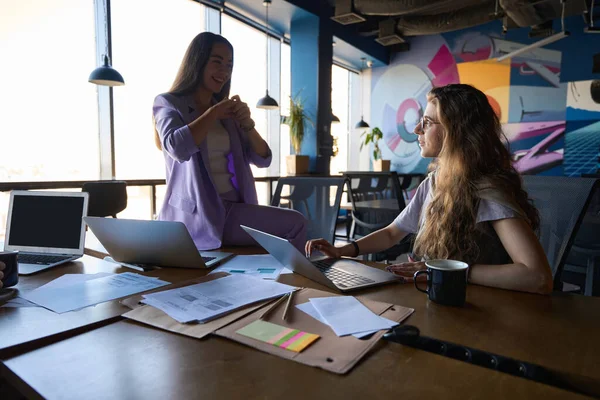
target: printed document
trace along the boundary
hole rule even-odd
[[[153,289],[170,284],[167,282],[154,278],[127,272],[84,281],[75,282],[69,285],[58,285],[58,287],[43,287],[19,295],[23,298],[58,313],[62,313],[76,310],[93,305]]]
[[[268,281],[243,274],[235,274],[207,282],[155,293],[144,295],[143,303],[150,305],[161,310],[179,322],[184,323],[195,321],[203,323],[246,305],[281,296],[294,290],[295,287],[272,281]]]

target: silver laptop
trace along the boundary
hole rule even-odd
[[[82,218],[87,215],[89,194],[86,192],[11,191],[4,247],[4,251],[18,251],[19,275],[29,275],[79,258],[84,255],[85,237],[85,225]]]
[[[363,264],[352,260],[324,258],[317,260],[309,260],[287,240],[246,226],[240,225],[245,231],[282,264],[295,272],[324,285],[344,292],[399,281],[399,277],[395,275]]]
[[[115,261],[130,264],[145,266],[194,268],[205,268],[215,266],[233,255],[232,253],[209,251],[198,251],[184,223],[173,221],[139,220],[91,217],[83,218],[94,234]]]

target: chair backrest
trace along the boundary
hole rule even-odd
[[[563,267],[573,242],[599,180],[594,178],[576,178],[541,176],[523,176],[524,188],[540,213],[540,224],[538,237],[547,257],[553,272],[555,290],[562,290],[561,276]]]
[[[83,184],[82,191],[89,193],[89,197],[88,216],[102,217],[111,216],[116,217],[116,214],[125,209],[127,205],[127,193],[125,181],[98,181],[96,182],[87,182]]]
[[[304,215],[309,222],[307,233],[307,239],[324,238],[333,243],[337,218],[339,210],[345,179],[341,177],[337,178],[321,177],[285,177],[279,179],[271,204],[273,206],[290,208],[298,211]]]
[[[398,174],[392,170],[385,172],[343,172],[344,176],[348,179],[348,193],[352,202],[352,209],[353,227],[351,231],[352,238],[356,234],[363,236],[388,225],[406,206],[401,183]],[[381,209],[366,207],[358,207],[356,203],[371,200],[396,200],[398,207],[394,209]]]

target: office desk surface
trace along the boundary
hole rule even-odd
[[[0,354],[5,354],[11,347],[23,345],[32,346],[32,341],[46,338],[50,341],[52,336],[91,325],[111,322],[129,309],[119,304],[118,300],[114,300],[76,311],[58,314],[41,307],[0,307]],[[19,284],[14,287],[20,291],[30,291],[51,281],[65,274],[91,274],[99,272],[109,272],[113,273],[132,272],[158,277],[172,283],[205,275],[208,270],[182,269],[162,269],[143,273],[126,268],[121,268],[115,264],[85,255],[81,259],[32,275],[19,277]]]
[[[4,359],[4,375],[25,393],[32,390],[46,398],[165,398],[213,397],[278,398],[289,395],[299,397],[386,397],[391,396],[461,398],[535,398],[539,397],[560,398],[571,394],[558,389],[392,343],[382,342],[346,376],[340,376],[272,356],[220,338],[211,337],[206,340],[196,340],[123,320],[31,351],[16,354]],[[394,284],[355,293],[376,300],[396,303],[417,310],[406,322],[420,328],[422,334],[533,363],[558,371],[598,380],[600,371],[597,367],[600,351],[595,341],[600,330],[600,299],[571,295],[540,296],[469,285],[466,307],[446,307],[431,302],[410,284]],[[280,281],[298,286],[326,288],[295,274],[281,276]]]
[[[228,340],[216,337],[198,340],[154,329],[123,320],[5,361],[4,377],[29,398],[70,399],[340,399],[532,399],[541,398],[546,399],[585,398],[566,391],[403,346],[381,342],[348,375],[338,375],[270,355]]]

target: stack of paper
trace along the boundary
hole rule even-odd
[[[271,281],[267,281],[250,276],[241,275],[231,275],[207,282],[155,293],[144,295],[143,303],[150,305],[161,310],[177,321],[183,323],[195,321],[203,323],[239,308],[256,302],[281,296],[294,290],[295,287]]]
[[[128,272],[119,274],[67,274],[45,285],[30,292],[26,292],[20,296],[25,299],[58,313],[62,313],[76,310],[93,305],[149,290],[169,284],[169,282]]]
[[[225,263],[214,270],[210,273],[221,272],[226,272],[230,274],[242,274],[255,276],[260,278],[273,280],[277,279],[280,274],[292,273],[293,272],[286,268],[271,255],[267,254],[265,255],[238,255],[230,259]]]
[[[398,325],[398,323],[375,314],[354,297],[348,296],[335,296],[309,299],[309,302],[297,305],[297,308],[323,323],[329,325],[338,336],[352,335],[359,338],[369,335],[383,329],[387,330],[394,326]]]

